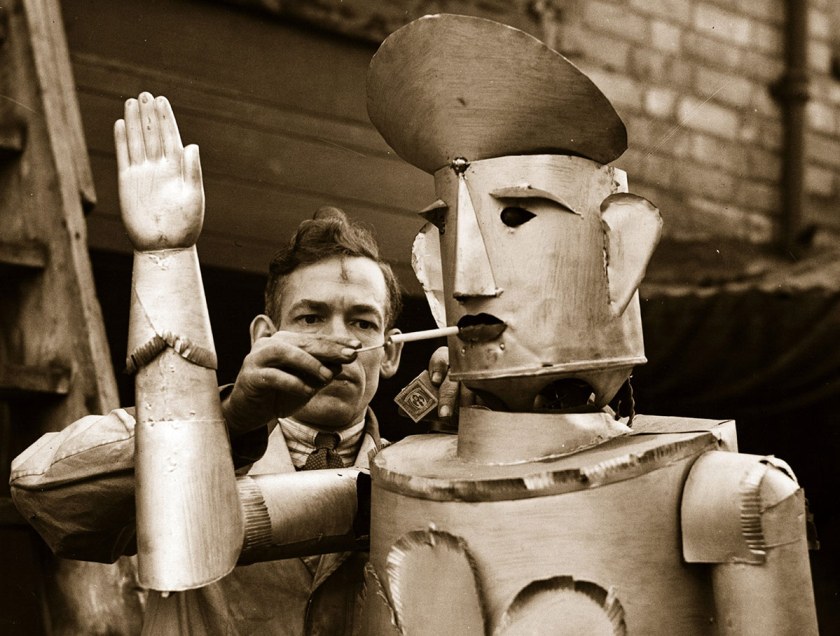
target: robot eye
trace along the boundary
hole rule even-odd
[[[533,219],[536,215],[528,210],[521,207],[510,206],[503,209],[500,214],[501,221],[508,227],[517,227]]]
[[[446,220],[446,208],[435,210],[426,214],[425,219],[434,225],[435,225],[441,234],[445,234]]]
[[[429,222],[436,226],[441,234],[445,233],[446,218],[448,207],[446,203],[442,200],[438,200],[418,213],[419,215]]]

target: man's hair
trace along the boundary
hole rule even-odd
[[[371,231],[357,222],[349,220],[344,211],[334,207],[322,207],[315,214],[313,218],[302,222],[286,247],[277,252],[270,265],[268,279],[265,291],[265,313],[276,322],[280,319],[280,298],[286,278],[299,267],[314,264],[333,257],[363,257],[374,261],[382,272],[386,284],[387,294],[384,320],[386,329],[392,328],[402,306],[402,292],[398,281],[389,264],[380,258],[378,245]]]

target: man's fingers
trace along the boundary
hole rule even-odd
[[[134,164],[139,164],[145,162],[145,147],[140,116],[139,104],[137,100],[132,98],[125,102],[124,117],[127,143],[129,160],[129,165]]]
[[[324,384],[308,382],[305,378],[283,370],[274,368],[266,368],[261,370],[255,379],[255,383],[267,392],[276,393],[286,396],[307,399],[316,393]]]
[[[440,386],[448,374],[449,368],[449,356],[448,347],[443,346],[437,349],[432,355],[429,364],[428,369],[431,381],[436,386]]]
[[[330,382],[335,374],[316,357],[301,348],[280,340],[267,341],[250,355],[250,363],[259,369],[270,368],[278,369],[298,376],[305,375],[312,379],[316,379],[323,383]]]
[[[162,96],[158,96],[155,100],[155,107],[161,132],[161,136],[164,154],[168,157],[175,157],[183,148],[176,120],[168,99]]]
[[[460,383],[451,381],[448,374],[440,384],[438,394],[438,413],[439,417],[444,418],[450,417],[454,411],[458,401],[459,389]]]
[[[125,122],[122,118],[115,122],[114,129],[114,135],[118,172],[122,172],[129,167],[129,161],[128,142],[127,142]]]
[[[240,373],[230,397],[224,404],[223,409],[228,423],[235,430],[244,431],[251,430],[277,417],[283,417],[293,414],[308,402],[323,385],[314,386],[305,382],[302,378],[279,369],[265,368]]]
[[[153,96],[147,92],[142,92],[138,98],[139,106],[139,115],[142,128],[146,160],[153,161],[159,159],[161,155],[161,132]]]
[[[307,386],[320,388],[329,383],[340,370],[341,365],[355,360],[356,352],[352,344],[358,346],[358,342],[351,339],[339,341],[290,332],[277,332],[271,337],[259,339],[246,360],[243,369],[247,366],[252,389],[260,390],[261,373],[270,369],[294,376]]]

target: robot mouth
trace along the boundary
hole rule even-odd
[[[460,318],[457,324],[459,331],[458,336],[462,341],[470,343],[478,343],[491,341],[499,337],[506,330],[507,326],[501,319],[486,313],[480,313],[476,315],[466,315]]]

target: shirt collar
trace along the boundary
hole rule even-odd
[[[316,449],[314,445],[316,435],[320,432],[336,433],[339,437],[339,443],[335,450],[339,453],[346,465],[352,465],[358,453],[365,428],[365,418],[352,426],[338,430],[319,429],[290,418],[279,418],[278,422],[284,436],[291,455],[292,461],[296,468],[300,468],[304,465],[309,454]]]

